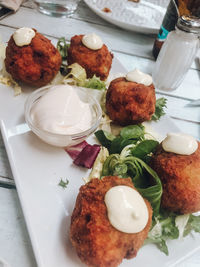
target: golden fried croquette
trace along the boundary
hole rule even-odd
[[[41,34],[37,32],[29,45],[19,46],[16,45],[12,35],[6,49],[6,53],[5,64],[7,72],[11,74],[11,75],[14,80],[23,82],[32,86],[42,86],[48,84],[55,76],[59,70],[61,65],[62,60],[60,54],[56,48],[52,45],[50,40],[49,40]]]
[[[156,152],[152,157],[150,162],[150,166],[156,171],[160,178],[163,186],[163,192],[161,204],[162,207],[169,210],[177,213],[184,214],[195,212],[200,210],[200,144],[198,141],[198,148],[193,154],[189,155],[180,155],[173,153],[164,151],[161,144],[158,148]]]
[[[109,52],[108,48],[104,43],[101,49],[95,50],[90,49],[83,45],[82,40],[82,39],[84,35],[75,35],[75,36],[71,38],[70,46],[68,49],[68,53],[67,60],[68,64],[78,63],[80,65],[85,69],[87,74],[87,78],[92,78],[94,74],[102,80],[104,80],[108,77],[109,73],[112,63],[113,54]]]
[[[83,262],[89,266],[102,267],[114,267],[119,265],[124,258],[130,259],[136,256],[139,249],[146,238],[151,225],[152,217],[152,209],[148,201],[145,199],[149,214],[149,218],[146,226],[141,232],[132,234],[123,233],[114,228],[110,223],[107,216],[107,209],[104,201],[104,197],[106,193],[111,187],[119,185],[125,185],[134,188],[130,178],[119,178],[116,176],[107,176],[100,180],[96,178],[91,180],[89,183],[81,187],[77,198],[75,207],[71,219],[70,238],[72,243],[76,250],[78,255]]]
[[[127,81],[125,77],[121,77],[115,79],[111,82],[107,91],[106,98],[106,110],[111,120],[115,123],[123,126],[131,124],[135,124],[150,120],[152,115],[155,111],[156,98],[155,93],[155,89],[153,85],[147,86],[134,82]]]

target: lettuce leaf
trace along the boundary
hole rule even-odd
[[[99,77],[95,77],[97,76],[95,75],[91,78],[86,80],[84,84],[83,83],[83,87],[95,89],[100,90],[105,90],[106,88],[105,82],[101,81]]]

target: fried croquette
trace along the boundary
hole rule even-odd
[[[75,207],[71,219],[70,238],[72,243],[76,250],[78,255],[83,262],[89,266],[98,267],[114,267],[119,265],[124,258],[130,259],[136,256],[139,249],[146,238],[150,228],[152,219],[152,209],[148,201],[144,200],[148,208],[149,218],[147,224],[141,232],[132,234],[123,233],[114,228],[110,223],[107,216],[107,209],[104,200],[105,194],[111,187],[119,185],[125,185],[135,189],[130,178],[119,178],[116,176],[108,176],[101,179],[93,178],[89,183],[81,187],[77,198]]]
[[[115,79],[111,82],[107,91],[106,98],[106,110],[108,115],[113,122],[122,126],[126,126],[126,125],[142,123],[142,122],[150,120],[152,116],[155,111],[156,98],[155,93],[155,89],[153,85],[147,86],[134,82],[127,81],[125,77],[121,77]]]
[[[82,39],[84,35],[75,35],[75,36],[71,38],[70,47],[68,48],[68,52],[67,61],[69,65],[74,63],[78,63],[80,65],[85,69],[87,74],[87,78],[92,78],[94,74],[102,80],[104,80],[108,77],[110,69],[111,69],[113,54],[109,52],[108,48],[104,43],[101,49],[95,50],[90,49],[83,45],[82,40]]]
[[[163,186],[163,193],[161,202],[161,206],[166,209],[177,213],[184,214],[195,212],[200,210],[200,144],[198,141],[198,148],[193,154],[189,155],[180,155],[173,153],[164,151],[161,144],[150,161],[150,166],[156,171],[160,178]]]
[[[57,49],[52,45],[50,40],[49,40],[41,34],[35,31],[35,36],[29,45],[17,46],[12,35],[9,41],[6,50],[5,66],[8,73],[10,73],[13,79],[27,84],[33,86],[42,86],[48,84],[55,76],[59,70],[61,65],[62,59]]]

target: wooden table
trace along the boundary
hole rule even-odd
[[[64,36],[68,41],[75,34],[95,32],[102,37],[103,41],[107,44],[114,54],[129,71],[136,67],[140,69],[144,72],[151,73],[155,63],[151,52],[155,36],[141,34],[123,30],[109,23],[98,17],[81,1],[77,11],[71,18],[53,18],[39,13],[35,10],[32,1],[26,1],[16,13],[5,18],[0,21],[0,34],[3,41],[7,42],[12,34],[17,28],[25,26],[36,28],[39,32],[56,41],[57,38]],[[1,135],[0,136],[0,259],[3,258],[13,267],[32,267],[37,266],[35,260],[18,198],[17,193],[4,146]],[[197,57],[180,87],[175,92],[157,92],[157,96],[163,96],[168,99],[168,105],[167,112],[177,126],[184,132],[192,135],[200,140],[200,118],[199,107],[187,107],[186,105],[191,101],[200,98],[200,62]],[[183,262],[175,266],[194,267],[200,266],[200,258],[199,251]]]

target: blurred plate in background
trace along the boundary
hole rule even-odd
[[[166,8],[170,0],[141,0],[137,3],[132,0],[83,0],[88,6],[91,9],[98,15],[107,21],[124,29],[139,32],[150,34],[157,33],[161,25],[164,16],[166,11]]]

